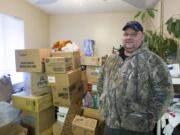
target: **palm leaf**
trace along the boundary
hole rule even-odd
[[[142,12],[143,11],[139,11],[134,17],[134,19],[138,17],[139,17]]]

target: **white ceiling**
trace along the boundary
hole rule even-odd
[[[130,11],[136,11],[140,9],[144,9],[148,7],[152,7],[160,0],[25,0],[27,1],[35,6],[52,15],[69,14],[88,13],[98,13],[111,12]],[[54,1],[53,3],[48,3],[53,1]]]

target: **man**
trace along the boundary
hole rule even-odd
[[[106,61],[102,68],[98,84],[98,91],[101,96],[104,117],[106,126],[105,127],[104,135],[149,135],[153,134],[152,131],[159,118],[165,113],[171,102],[173,95],[173,88],[171,78],[166,65],[160,57],[153,53],[143,48],[143,41],[144,37],[143,32],[143,28],[139,22],[133,21],[129,21],[123,28],[123,46],[119,51],[119,55],[114,55],[109,57]]]

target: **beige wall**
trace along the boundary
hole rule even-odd
[[[180,9],[179,4],[180,6],[180,0],[172,0],[174,1],[168,0],[164,0],[164,24],[171,16],[175,15],[180,14]],[[159,26],[160,22],[160,15],[158,12],[157,18],[156,16],[155,22],[156,26],[160,27]],[[180,64],[180,43],[179,45],[177,58]],[[158,11],[160,11],[160,2],[156,5],[156,9],[158,9]],[[164,27],[165,29],[166,31],[166,27]]]
[[[50,19],[50,39],[51,45],[58,40],[66,39],[70,39],[80,46],[81,50],[83,47],[83,40],[86,39],[91,39],[95,40],[96,43],[95,48],[95,54],[101,56],[106,54],[110,54],[112,50],[113,45],[114,46],[118,47],[120,44],[121,40],[122,28],[125,22],[132,19],[135,13],[134,12],[130,13],[125,12],[127,13],[119,13],[89,14],[70,15],[58,16],[51,16]]]
[[[178,0],[172,0],[174,1],[168,0],[164,0],[164,23],[171,17],[174,15],[180,14],[180,6],[179,8],[180,1]],[[155,19],[155,25],[156,23],[155,27],[156,25],[159,29],[160,21],[160,3],[159,1],[155,7],[155,9],[159,10],[158,11]]]
[[[179,7],[180,3],[180,0],[171,0],[173,1],[169,0],[165,0],[165,7],[164,5],[165,13],[164,12],[165,17],[164,15],[165,21],[169,19],[171,16],[175,15],[180,14],[180,5]]]
[[[48,47],[58,40],[65,39],[70,39],[79,45],[82,50],[83,46],[83,39],[94,39],[96,42],[96,55],[103,55],[111,53],[113,46],[118,47],[121,42],[122,27],[126,21],[131,20],[136,12],[122,13],[115,13],[93,14],[85,14],[73,15],[55,16],[51,16],[32,6],[23,0],[0,0],[0,12],[10,15],[15,16],[24,20],[25,24],[25,48],[39,48]],[[173,0],[173,2],[169,0],[165,0],[165,5],[164,7],[165,11],[164,15],[165,21],[171,16],[180,13],[180,7],[179,9],[180,0]],[[155,21],[157,27],[159,23],[159,14]],[[156,8],[160,10],[160,4],[157,4]],[[180,62],[180,50],[179,48],[178,58]],[[50,25],[49,23],[50,20]]]
[[[9,15],[15,16],[19,18],[24,20],[25,26],[25,48],[45,48],[49,47],[49,15],[34,7],[23,0],[0,0],[0,12]]]

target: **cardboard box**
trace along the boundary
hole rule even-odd
[[[77,69],[80,68],[81,63],[80,60],[80,52],[79,51],[69,52],[64,52],[56,51],[58,52],[53,52],[52,55],[54,57],[72,57],[72,59],[73,69]]]
[[[95,56],[89,57],[83,56],[81,59],[81,63],[82,65],[93,66],[101,66],[102,64],[102,57],[99,57]]]
[[[57,122],[53,124],[53,135],[61,135],[61,134],[63,127],[64,123],[57,121]]]
[[[73,69],[72,64],[72,58],[70,57],[65,57],[67,58],[63,57],[49,57],[45,58],[45,72],[48,73],[66,73],[66,72],[71,70]]]
[[[97,83],[98,81],[99,75],[101,68],[102,67],[92,66],[87,66],[86,69],[87,78],[88,82],[93,83]]]
[[[84,92],[82,88],[83,88],[82,82],[77,82],[79,83],[74,84],[69,87],[53,86],[52,88],[53,98],[53,102],[54,106],[71,106],[69,105],[74,104],[78,103],[78,101],[82,99],[82,96]]]
[[[19,72],[44,72],[44,58],[46,57],[50,57],[51,53],[51,49],[21,49],[19,50],[15,50],[16,66],[16,71]]]
[[[48,134],[52,133],[52,128],[53,124],[55,121],[55,114],[54,116],[55,112],[54,107],[49,107],[51,108],[48,108],[40,112],[35,112],[23,111],[21,118],[21,124],[28,129],[28,134],[31,135],[50,135]]]
[[[83,116],[95,119],[101,122],[104,120],[104,119],[100,111],[101,110],[89,108],[84,108],[83,115]]]
[[[76,115],[73,121],[72,126],[73,134],[76,135],[95,135],[96,133],[97,120],[89,118],[84,117],[82,116]]]
[[[77,82],[81,80],[81,70],[79,69],[71,71],[70,71],[65,74],[47,74],[48,78],[48,85],[51,86],[57,86],[57,85],[59,86],[68,87]]]
[[[27,135],[27,129],[22,127],[23,126],[21,126],[17,124],[8,124],[8,125],[1,127],[0,128],[0,135]]]
[[[41,96],[33,96],[29,95],[25,92],[18,92],[20,93],[13,94],[12,97],[12,102],[13,106],[15,106],[17,108],[28,111],[35,112],[39,112],[53,105],[52,96],[51,92]]]
[[[43,94],[51,92],[51,90],[49,86],[48,87],[47,75],[44,73],[25,73],[25,78],[24,85],[25,91],[26,89],[29,93],[30,94],[35,96],[39,96]]]

